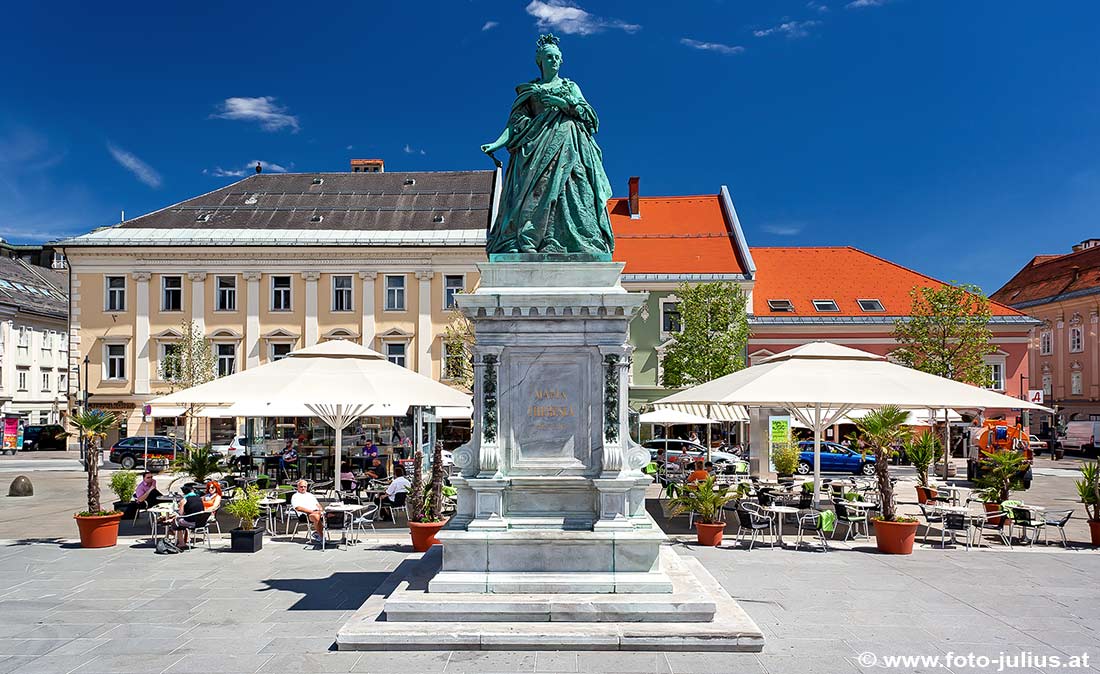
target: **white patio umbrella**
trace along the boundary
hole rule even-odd
[[[471,403],[470,396],[408,369],[389,362],[382,354],[346,340],[334,340],[291,352],[286,358],[249,369],[152,400],[154,405],[203,405],[240,411],[243,416],[316,416],[335,430],[334,484],[339,485],[340,462],[343,430],[356,419],[374,410],[406,410],[411,406],[469,407]]]
[[[759,364],[663,398],[657,403],[714,403],[785,408],[796,418],[814,431],[814,474],[815,494],[820,495],[820,446],[822,430],[857,408],[876,408],[890,404],[909,409],[950,408],[976,409],[999,408],[1021,408],[1051,411],[1044,407],[967,384],[925,373],[889,362],[884,356],[820,341],[803,345],[768,358]]]

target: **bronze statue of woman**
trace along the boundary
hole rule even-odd
[[[518,85],[507,126],[495,141],[481,146],[482,151],[488,154],[505,147],[510,153],[496,225],[488,236],[487,249],[488,254],[559,254],[582,253],[593,255],[597,259],[609,259],[614,246],[614,239],[606,209],[611,189],[602,165],[602,152],[592,136],[598,131],[598,118],[575,83],[558,75],[562,60],[558,37],[543,34],[537,41],[536,62],[542,75],[537,79]]]

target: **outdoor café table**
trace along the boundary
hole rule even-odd
[[[260,499],[258,502],[259,505],[267,508],[267,515],[268,529],[271,533],[273,537],[276,531],[275,526],[275,511],[277,507],[285,504],[287,502],[282,498],[269,498]]]
[[[950,485],[935,485],[931,488],[940,493],[944,493],[948,495],[953,505],[959,505],[960,494],[969,490],[967,488]]]
[[[349,541],[348,536],[348,528],[354,514],[362,510],[367,506],[359,504],[333,503],[325,506],[325,513],[339,512],[343,514],[343,521],[341,542],[345,547],[359,541]]]
[[[777,533],[777,540],[780,546],[784,547],[783,534],[783,516],[789,514],[796,515],[800,512],[798,508],[780,505],[770,505],[761,509],[767,512],[774,513],[777,515],[776,529]]]
[[[166,503],[160,503],[147,509],[151,527],[151,541],[155,544],[157,536],[158,523],[164,518],[171,516],[177,513],[177,507],[173,501]]]

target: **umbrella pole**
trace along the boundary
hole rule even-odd
[[[949,473],[948,472],[948,463],[950,456],[950,429],[948,419],[948,409],[944,407],[944,421],[945,425],[944,432],[944,457],[943,478],[945,483],[947,482]]]
[[[342,435],[344,427],[345,410],[343,406],[338,404],[337,409],[335,429],[334,458],[334,491],[340,490],[342,486],[340,479],[341,471]]]
[[[821,436],[821,403],[815,403],[814,429],[814,490],[815,498],[820,504],[821,498],[820,450]]]
[[[707,463],[711,461],[711,424],[708,422],[707,427],[706,459]],[[707,417],[710,421],[711,413],[711,406],[708,404],[706,407]]]

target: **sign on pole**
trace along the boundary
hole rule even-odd
[[[1040,404],[1040,405],[1044,403],[1044,389],[1028,389],[1028,401],[1035,404]]]

